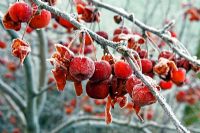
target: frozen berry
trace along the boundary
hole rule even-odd
[[[111,66],[107,61],[102,60],[100,61],[96,61],[95,64],[95,71],[93,75],[90,79],[91,81],[95,81],[96,82],[104,80],[109,78],[111,74],[111,69],[112,71]]]
[[[115,63],[114,66],[114,72],[115,76],[119,78],[124,79],[128,78],[133,72],[129,64],[123,61],[119,61]]]
[[[81,56],[76,56],[78,57],[75,57],[71,60],[69,68],[69,71],[72,76],[79,81],[85,80],[91,78],[94,73],[95,69],[95,67],[94,63],[90,58]]]
[[[48,11],[44,9],[43,8],[39,14],[34,16],[31,20],[29,24],[30,27],[34,29],[40,28],[38,29],[46,27],[49,23],[51,19],[51,13]]]
[[[171,78],[171,79],[174,83],[178,85],[182,84],[185,80],[186,76],[186,70],[182,68],[178,68],[178,70],[172,70],[170,74]]]
[[[103,80],[105,81],[101,81],[96,83],[97,82],[88,81],[87,85],[86,86],[86,92],[89,97],[97,99],[103,99],[107,97],[109,92],[109,80]]]
[[[161,88],[161,89],[166,90],[171,89],[173,85],[173,82],[171,81],[167,81],[161,80],[159,84]]]
[[[138,85],[133,88],[132,96],[132,100],[135,105],[142,106],[149,105],[156,102],[156,97],[152,94],[147,86],[142,85]]]
[[[153,65],[151,60],[147,59],[141,59],[142,71],[144,73],[148,73],[152,71],[153,69]]]
[[[14,3],[14,4],[10,6],[9,10],[9,14],[12,20],[16,22],[28,22],[30,19],[32,15],[32,10],[31,8],[27,3],[23,2],[18,2]]]

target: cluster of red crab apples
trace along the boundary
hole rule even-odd
[[[103,55],[101,61],[95,61],[83,55],[76,55],[71,51],[67,47],[60,44],[55,44],[56,52],[52,56],[50,60],[51,64],[55,66],[52,72],[56,81],[57,86],[58,90],[63,91],[65,87],[67,81],[74,82],[74,86],[75,90],[77,96],[80,96],[83,92],[81,81],[88,80],[86,86],[86,92],[89,97],[96,99],[103,99],[107,97],[110,102],[110,106],[114,107],[114,104],[117,103],[122,107],[126,106],[127,102],[126,94],[128,94],[132,100],[136,113],[138,114],[141,106],[148,105],[157,102],[156,97],[152,94],[147,86],[139,79],[134,75],[134,72],[130,66],[126,61],[122,60],[117,61],[109,54]],[[141,60],[143,72],[150,72],[154,71],[161,74],[164,70],[164,66],[160,65],[159,63],[153,67],[151,60],[147,59],[143,59]],[[172,69],[170,74],[171,76],[171,80],[175,83],[179,84],[184,82],[185,78],[185,73],[184,69],[178,69],[173,66],[169,66],[173,68]],[[172,63],[166,62],[170,65],[176,65]],[[166,84],[162,85],[167,87],[168,83],[164,83]],[[181,73],[181,79],[179,76]],[[165,60],[164,58],[160,59]],[[156,87],[159,89],[159,86]]]

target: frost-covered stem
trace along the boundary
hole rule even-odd
[[[55,87],[55,82],[54,82],[52,83],[51,83],[41,88],[39,92],[35,94],[35,96],[39,96],[43,94],[44,93],[49,90],[49,88],[53,87],[54,85]]]
[[[40,66],[39,75],[39,79],[38,77],[39,83],[38,90],[40,91],[39,89],[45,86],[46,86],[47,82],[47,70],[46,72],[47,68],[47,60],[46,62],[48,51],[48,44],[47,39],[48,41],[46,34],[45,36],[45,32],[44,29],[41,29],[36,31],[38,36],[39,42],[38,41],[39,46],[38,44],[39,54],[39,62]],[[41,97],[38,97],[38,114],[39,116],[42,111],[46,100],[47,95],[44,91],[44,93],[41,93],[43,94],[39,96]]]
[[[78,22],[68,14],[65,13],[54,7],[49,6],[45,4],[45,3],[38,0],[33,0],[34,3],[42,8],[40,9],[45,9],[58,16],[60,16],[67,20],[79,29],[85,29],[92,37],[94,39],[98,42],[103,46],[106,45],[111,47],[115,49],[117,49],[117,47],[122,45],[125,43],[117,43],[107,40],[102,37],[98,35],[94,32],[84,26]],[[181,124],[176,117],[172,111],[170,106],[166,103],[165,99],[159,94],[153,86],[144,76],[141,71],[135,71],[137,72],[137,76],[147,85],[156,97],[164,110],[168,115],[171,120],[176,127],[179,132],[188,133],[190,132],[184,127]],[[133,20],[133,15],[128,15],[126,16],[131,16],[132,20],[133,21],[138,25],[139,25],[145,29],[145,30],[150,31],[154,33],[158,34],[160,31],[153,28],[147,26],[136,19]],[[131,65],[134,70],[136,70],[137,67],[135,65],[130,59],[131,58],[127,58],[128,61]],[[168,40],[168,38],[163,38],[164,40]],[[126,12],[122,10],[123,11],[122,16],[124,12],[126,15]],[[118,9],[113,9],[114,11]],[[164,34],[159,34],[162,35]],[[126,52],[125,50],[124,52]]]
[[[10,104],[10,105],[14,110],[18,116],[21,122],[22,122],[22,126],[25,127],[26,127],[27,124],[26,121],[25,117],[24,112],[21,111],[19,107],[15,102],[8,94],[4,94],[5,99],[7,100],[8,104]]]
[[[27,127],[27,133],[39,133],[40,129],[39,124],[37,112],[37,101],[36,97],[33,96],[36,94],[36,88],[34,84],[33,70],[32,65],[33,67],[32,62],[30,56],[31,55],[27,56],[25,60],[24,61],[24,65],[26,80],[27,96],[27,106],[26,111]]]
[[[160,128],[158,129],[163,129],[167,130],[176,131],[176,128],[175,128],[171,126],[169,126],[163,125],[159,123],[159,124],[153,121],[147,122],[143,124],[133,123],[134,122],[128,123],[118,119],[113,118],[111,126],[113,125],[117,125],[121,127],[123,126],[131,128],[134,128],[139,130],[151,127]],[[56,133],[61,132],[64,128],[68,128],[73,126],[74,124],[86,122],[87,125],[87,122],[93,122],[91,123],[101,122],[105,122],[105,119],[103,118],[98,117],[94,116],[83,116],[79,117],[75,116],[77,117],[72,117],[70,120],[63,122],[49,133]],[[196,133],[200,133],[200,130],[192,128],[188,128],[193,132]]]
[[[142,22],[136,18],[135,19],[134,14],[131,14],[127,12],[121,8],[114,7],[110,5],[104,3],[97,0],[88,0],[91,2],[95,5],[99,7],[101,7],[116,13],[124,17],[130,21],[136,24],[137,26],[146,31],[148,31],[156,35],[165,41],[176,53],[186,59],[192,63],[197,65],[200,66],[200,61],[197,60],[191,56],[184,53],[179,49],[175,47],[171,47],[172,45],[170,44],[177,45],[172,41],[172,37],[171,36],[161,32],[163,32],[163,29],[156,29],[152,27],[146,25]],[[179,44],[180,42],[181,44],[181,42],[177,40]]]

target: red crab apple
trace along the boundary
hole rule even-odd
[[[34,29],[40,28],[38,29],[46,27],[49,23],[51,19],[51,13],[48,11],[44,9],[42,9],[39,14],[34,15],[34,16],[31,20],[29,24],[30,27]]]
[[[75,57],[71,60],[69,68],[69,71],[72,76],[73,77],[79,81],[85,80],[91,78],[94,73],[95,69],[95,67],[94,63],[90,58],[83,56],[79,56]]]
[[[144,73],[148,73],[152,71],[153,69],[153,65],[151,60],[147,59],[141,59],[142,71]]]
[[[89,97],[96,99],[103,99],[107,97],[109,93],[109,80],[103,80],[105,81],[101,81],[96,83],[97,82],[88,81],[87,85],[86,86],[86,92]]]
[[[17,2],[11,5],[9,9],[7,10],[9,10],[9,14],[12,20],[16,22],[28,22],[30,19],[32,15],[32,10],[30,6],[26,3],[22,1],[23,2]]]
[[[95,81],[96,82],[104,80],[109,78],[111,74],[112,69],[111,66],[107,61],[102,60],[100,61],[96,61],[95,64],[95,71],[93,75],[90,79],[91,81]]]
[[[142,106],[149,105],[156,102],[156,97],[152,94],[147,86],[143,85],[138,85],[134,87],[132,93],[132,100],[134,104],[140,106],[140,107]]]
[[[117,61],[114,65],[114,72],[115,76],[119,78],[124,79],[128,78],[133,72],[129,64],[123,61]]]
[[[171,81],[167,81],[161,80],[159,84],[162,90],[167,90],[172,88],[173,84],[173,82]]]
[[[178,70],[172,70],[170,74],[171,75],[171,79],[174,83],[178,85],[182,84],[185,80],[186,76],[186,70],[182,68],[178,68]]]

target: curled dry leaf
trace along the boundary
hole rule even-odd
[[[31,49],[29,44],[21,39],[17,38],[18,39],[14,39],[11,46],[12,50],[12,52],[13,56],[14,56],[20,59],[20,64],[22,64],[27,55],[31,52]]]

